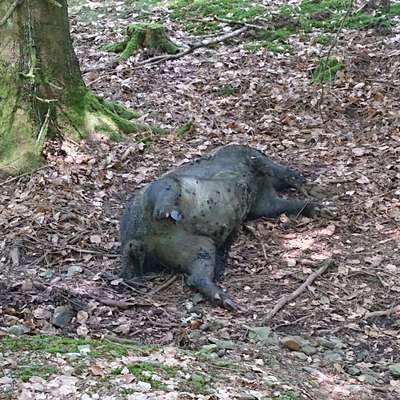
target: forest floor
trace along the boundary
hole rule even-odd
[[[321,31],[291,35],[282,50],[250,46],[251,32],[209,48],[203,48],[177,60],[137,66],[150,55],[144,52],[114,66],[115,55],[100,50],[103,45],[122,38],[125,27],[139,15],[123,1],[103,2],[86,1],[71,5],[72,35],[86,83],[98,94],[141,112],[140,121],[165,128],[165,135],[136,134],[123,143],[114,143],[103,137],[90,138],[78,144],[71,140],[49,142],[46,151],[47,166],[31,174],[0,183],[0,387],[0,399],[216,399],[316,399],[400,399],[400,313],[398,308],[400,291],[400,20],[394,17],[392,29],[342,29],[331,44],[320,44]],[[313,218],[262,220],[246,223],[231,250],[223,285],[246,310],[234,314],[203,301],[185,286],[183,276],[166,273],[149,277],[142,286],[127,285],[114,275],[119,267],[118,223],[128,194],[171,168],[227,143],[247,144],[264,151],[273,160],[302,171],[329,214]],[[269,321],[264,320],[282,296],[291,294],[328,258],[337,263]],[[171,11],[161,6],[147,9],[146,19],[165,20],[171,38],[182,45],[195,39],[178,20],[169,18]],[[322,84],[314,83],[312,73],[327,52],[345,67],[337,72],[336,79]],[[219,22],[223,34],[239,27]]]

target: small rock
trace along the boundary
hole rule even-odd
[[[318,341],[319,345],[328,349],[333,350],[336,346],[336,344],[332,341],[328,339],[322,337],[318,339]]]
[[[356,376],[360,375],[361,371],[360,369],[355,366],[350,366],[347,371],[349,375]]]
[[[295,351],[300,351],[301,348],[307,344],[309,343],[302,338],[298,336],[286,336],[288,337],[283,337],[281,340],[282,345],[290,350]]]
[[[51,312],[48,310],[42,307],[39,307],[33,311],[33,316],[37,319],[50,320],[51,316]]]
[[[28,292],[32,291],[33,287],[33,283],[32,280],[28,279],[22,282],[21,289],[22,292]]]
[[[26,326],[21,324],[16,324],[18,325],[14,325],[8,328],[7,327],[7,332],[12,335],[19,336],[21,336],[25,334],[30,332],[30,328]]]
[[[308,345],[307,344],[302,347],[301,346],[301,351],[307,355],[312,355],[316,354],[318,350],[314,346]]]
[[[72,319],[74,315],[74,313],[72,309],[68,306],[58,306],[54,311],[52,321],[53,325],[59,328],[64,328]]]
[[[271,329],[268,327],[260,326],[262,327],[253,327],[249,328],[249,332],[248,336],[250,341],[257,342],[261,342],[265,341],[270,337],[271,333]]]
[[[147,382],[141,381],[140,381],[136,384],[135,388],[137,391],[144,392],[149,392],[151,389],[151,384]]]
[[[200,303],[205,301],[205,297],[200,293],[195,293],[192,297],[191,302],[192,300],[193,305],[196,305]]]
[[[396,363],[389,366],[389,371],[391,375],[397,378],[400,378],[400,363]]]
[[[308,360],[308,356],[304,353],[296,351],[296,352],[293,353],[294,356],[299,359],[303,361],[304,361]]]
[[[342,355],[336,352],[332,351],[328,351],[324,353],[323,352],[323,357],[326,362],[331,363],[340,363],[343,359]]]
[[[83,268],[77,265],[73,265],[69,267],[67,271],[66,278],[71,278],[76,275],[83,272]]]
[[[12,378],[7,376],[4,376],[0,378],[0,385],[11,385],[13,383],[13,379]]]
[[[278,378],[272,375],[270,375],[264,378],[264,382],[268,387],[273,388],[280,385],[281,383]]]
[[[378,383],[378,378],[373,375],[369,374],[362,374],[357,377],[357,378],[360,382],[365,383],[372,385],[374,385]]]
[[[235,349],[236,345],[235,344],[232,340],[219,340],[215,343],[218,349],[228,350],[232,350]]]
[[[287,266],[290,267],[295,267],[297,263],[295,259],[288,259],[287,262]]]
[[[89,332],[89,328],[86,325],[82,324],[84,325],[80,325],[77,329],[77,334],[82,337],[84,337],[88,336]]]
[[[205,353],[213,353],[217,351],[218,349],[217,345],[215,344],[209,344],[201,347],[200,352]]]

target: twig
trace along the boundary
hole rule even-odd
[[[150,296],[154,295],[165,289],[178,279],[178,276],[176,275],[172,275],[169,279],[158,287],[154,289],[154,290],[149,293]]]
[[[108,306],[115,307],[123,309],[126,309],[137,306],[144,307],[150,307],[153,305],[152,304],[123,301],[123,300],[108,299],[90,295],[90,297],[99,302],[103,304]]]
[[[136,64],[136,68],[148,64],[154,65],[163,62],[163,61],[174,60],[178,59],[192,53],[196,50],[203,47],[208,47],[215,44],[225,41],[229,39],[237,36],[249,30],[249,26],[244,26],[241,28],[233,31],[221,36],[214,38],[210,39],[206,39],[198,43],[193,44],[186,50],[174,55],[158,56],[149,59],[142,62]]]
[[[0,27],[5,24],[8,19],[12,14],[18,5],[21,5],[23,2],[23,0],[15,0],[14,2],[9,8],[4,16],[0,21]]]
[[[4,186],[7,184],[19,179],[27,176],[32,175],[37,172],[51,167],[50,165],[46,165],[46,166],[41,167],[33,171],[28,172],[14,177],[8,179],[2,182],[0,182],[0,187]]]
[[[135,288],[124,281],[122,281],[118,283],[122,284],[121,285],[129,289],[135,293],[139,295],[143,296],[146,294],[141,291]]]
[[[267,316],[264,320],[264,322],[271,320],[285,305],[297,297],[308,288],[315,279],[326,271],[330,267],[334,266],[335,262],[329,258],[323,262],[321,267],[316,271],[311,274],[302,285],[298,287],[295,291],[288,295],[281,298],[272,310]]]
[[[215,16],[214,19],[214,20],[228,24],[234,24],[244,26],[255,29],[265,29],[265,27],[242,21],[237,21],[229,19],[219,17]]]
[[[67,245],[63,246],[63,249],[67,249],[75,251],[81,253],[97,255],[101,256],[105,256],[111,258],[117,258],[120,256],[117,254],[110,254],[105,251],[104,252],[93,250],[88,249],[84,249],[70,245]]]
[[[385,310],[384,310],[369,312],[368,311],[365,315],[365,319],[371,318],[384,316],[388,317],[392,315],[393,314],[397,314],[398,312],[400,316],[400,305],[398,305]]]

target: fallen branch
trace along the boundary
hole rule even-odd
[[[312,284],[315,279],[326,271],[330,267],[334,266],[335,262],[329,258],[323,262],[321,267],[316,271],[309,275],[305,282],[294,291],[290,294],[281,298],[272,310],[263,321],[264,322],[271,320],[285,305],[297,297],[302,293]]]
[[[165,61],[178,59],[192,53],[199,48],[208,47],[212,45],[220,43],[237,36],[249,30],[249,26],[244,26],[238,29],[227,33],[221,36],[215,38],[202,40],[202,41],[191,45],[189,48],[177,54],[173,55],[167,55],[157,56],[141,62],[136,64],[136,67],[140,67],[147,64],[154,65]]]
[[[24,177],[33,175],[34,174],[37,172],[51,167],[50,165],[46,165],[44,166],[39,168],[33,171],[28,172],[8,179],[2,182],[0,182],[0,187],[5,186],[5,185],[17,180]]]
[[[14,2],[9,8],[3,18],[1,18],[0,23],[0,27],[6,23],[8,19],[12,14],[17,7],[23,3],[23,0],[15,0]]]
[[[165,289],[178,279],[178,277],[177,275],[173,275],[165,282],[158,287],[154,289],[154,290],[149,293],[150,296],[154,295]]]
[[[397,305],[397,306],[389,308],[389,309],[377,311],[369,312],[368,311],[365,315],[365,319],[384,316],[388,317],[394,314],[397,314],[397,312],[400,316],[400,305]]]
[[[126,309],[134,307],[150,307],[153,305],[150,303],[146,304],[148,303],[128,302],[129,301],[111,299],[98,297],[99,296],[94,296],[90,295],[90,297],[104,305],[105,305],[122,309]]]

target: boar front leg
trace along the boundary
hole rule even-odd
[[[274,190],[269,189],[260,194],[257,199],[249,214],[248,219],[254,219],[264,217],[271,218],[276,217],[283,213],[290,215],[299,215],[312,216],[315,208],[315,204],[306,200],[288,199],[284,199],[277,196]]]
[[[213,243],[208,238],[200,237],[193,237],[191,243],[192,248],[196,250],[194,254],[194,258],[184,269],[187,275],[187,284],[191,287],[196,289],[200,292],[212,303],[232,311],[239,311],[241,308],[234,300],[215,283],[216,265],[216,249]]]

